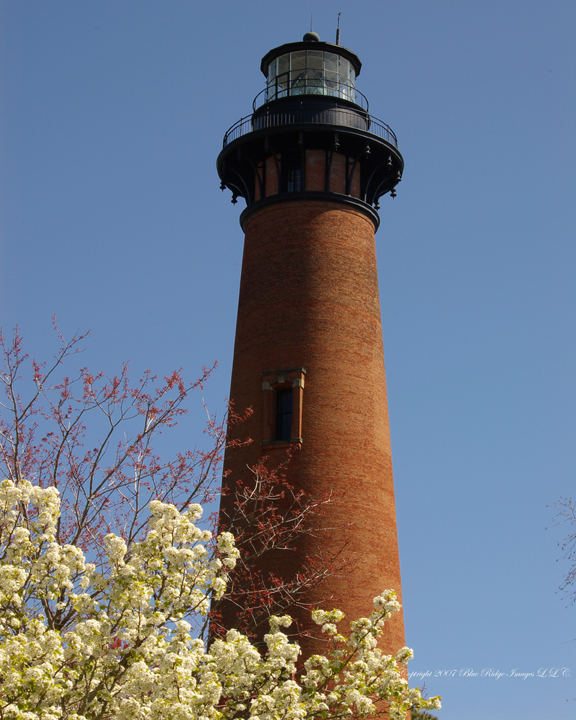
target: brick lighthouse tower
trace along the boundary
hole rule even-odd
[[[369,613],[373,597],[386,588],[401,590],[375,246],[379,197],[395,191],[404,164],[392,129],[369,113],[368,101],[355,87],[362,63],[354,53],[337,44],[323,42],[311,31],[299,42],[287,43],[268,52],[260,62],[267,86],[254,100],[253,112],[227,130],[217,164],[222,186],[247,202],[240,218],[245,237],[230,397],[237,409],[253,408],[248,421],[229,428],[229,438],[250,436],[252,443],[226,453],[220,526],[233,528],[235,482],[264,455],[278,463],[292,450],[286,473],[289,482],[309,496],[328,498],[318,519],[318,530],[301,538],[292,553],[264,555],[258,562],[281,578],[300,572],[311,557],[326,557],[341,545],[346,562],[308,589],[299,604],[343,609],[349,620]],[[404,645],[403,618],[396,615],[390,622],[383,645],[392,652]],[[235,603],[225,601],[221,607],[226,626],[235,626]],[[304,653],[323,649],[312,636],[304,642]],[[288,608],[305,629],[304,610]]]

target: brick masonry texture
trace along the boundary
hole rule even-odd
[[[230,472],[226,483],[241,475],[264,454],[281,460],[285,449],[262,447],[263,403],[262,372],[303,367],[306,371],[302,410],[302,446],[290,462],[288,474],[294,484],[317,496],[332,494],[322,519],[323,529],[301,546],[296,563],[304,563],[307,555],[328,556],[345,542],[345,566],[310,593],[309,602],[343,609],[349,619],[369,613],[373,597],[386,588],[393,588],[401,595],[395,507],[375,249],[374,226],[368,218],[351,207],[331,201],[294,201],[265,206],[247,218],[230,399],[240,411],[250,406],[255,411],[248,421],[230,431],[253,439],[252,445],[228,453],[224,464]],[[391,652],[404,645],[403,617],[398,616],[389,622],[383,646]],[[323,652],[322,643],[310,640],[304,652]]]

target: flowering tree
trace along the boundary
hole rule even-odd
[[[349,635],[340,634],[341,611],[314,611],[313,619],[330,641],[331,651],[325,656],[313,655],[298,668],[299,649],[281,629],[291,624],[288,617],[273,617],[262,655],[238,630],[229,630],[225,638],[215,640],[209,648],[189,633],[195,615],[206,616],[210,599],[223,596],[228,572],[237,562],[238,552],[231,534],[225,532],[216,539],[217,557],[206,549],[212,535],[195,524],[202,510],[193,504],[181,512],[173,505],[152,500],[146,530],[128,548],[125,539],[113,534],[105,535],[99,564],[90,563],[78,545],[59,542],[60,498],[56,487],[41,488],[20,477],[0,483],[0,719],[5,720],[185,720],[306,720],[314,718],[364,717],[385,709],[393,720],[404,718],[409,708],[439,708],[438,699],[423,701],[418,690],[409,689],[401,671],[412,652],[406,647],[389,657],[376,647],[386,619],[400,607],[391,590],[376,598],[371,616],[351,622]]]
[[[179,422],[188,392],[203,385],[211,370],[187,384],[179,371],[159,379],[146,372],[136,385],[129,382],[126,366],[111,380],[84,367],[66,375],[64,365],[79,351],[82,335],[66,341],[59,335],[59,348],[51,364],[36,363],[25,355],[18,335],[9,343],[0,335],[5,367],[0,372],[0,461],[5,479],[0,485],[0,720],[97,720],[169,718],[278,720],[362,716],[387,707],[391,717],[403,717],[407,707],[433,707],[436,701],[425,701],[403,680],[402,667],[411,653],[404,648],[391,658],[375,647],[385,619],[399,607],[391,591],[376,599],[373,614],[352,624],[348,635],[339,632],[342,613],[315,611],[313,617],[332,648],[326,655],[298,661],[299,650],[286,633],[290,618],[273,616],[330,567],[313,568],[281,586],[251,571],[263,553],[289,549],[314,525],[313,517],[329,499],[310,498],[289,486],[280,468],[253,467],[239,483],[233,503],[240,528],[259,527],[258,535],[241,531],[237,544],[229,532],[215,538],[205,525],[199,528],[200,506],[217,492],[225,440],[224,424],[208,417],[209,450],[184,451],[166,462],[157,450],[158,435]],[[237,630],[229,630],[207,647],[203,640],[212,601],[219,601],[230,582],[230,596],[245,610],[246,628],[270,620],[270,631],[264,637],[264,652]],[[271,498],[280,491],[285,499],[280,514],[267,502],[268,515],[257,498]]]

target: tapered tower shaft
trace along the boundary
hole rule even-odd
[[[226,453],[220,524],[225,528],[234,514],[235,484],[266,455],[273,464],[292,451],[286,472],[289,485],[323,502],[314,530],[303,534],[290,552],[271,552],[262,556],[259,569],[286,579],[306,570],[309,562],[332,563],[331,570],[318,584],[308,587],[291,610],[306,633],[304,605],[339,607],[352,619],[370,612],[372,598],[388,587],[400,592],[400,576],[374,233],[379,220],[374,207],[382,193],[392,191],[404,166],[391,129],[370,116],[360,103],[353,81],[361,68],[358,58],[343,47],[322,43],[308,33],[303,42],[277,48],[266,55],[261,66],[268,80],[264,104],[228,132],[218,165],[223,184],[248,200],[242,219],[245,239],[230,397],[238,411],[251,407],[254,413],[243,423],[229,428],[229,439],[251,437],[252,443]],[[403,619],[400,615],[391,621],[384,645],[392,651],[404,645]],[[222,606],[225,624],[235,626],[236,605],[225,602]],[[312,636],[303,642],[306,653],[323,651],[323,643]]]

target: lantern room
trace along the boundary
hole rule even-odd
[[[257,98],[259,104],[291,96],[308,95],[320,95],[333,97],[364,105],[364,102],[357,103],[358,94],[355,86],[356,76],[360,73],[361,62],[355,54],[340,46],[320,41],[317,33],[307,32],[301,42],[285,44],[270,51],[262,60],[261,69],[266,78],[266,91]]]

